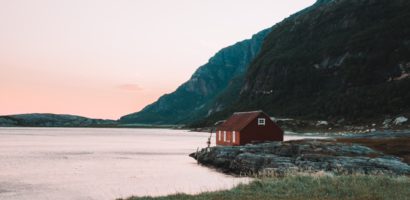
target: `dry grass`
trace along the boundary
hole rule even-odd
[[[228,191],[211,192],[207,192],[196,195],[177,194],[163,197],[132,197],[127,200],[186,200],[190,199],[195,200],[252,200],[256,199],[265,200],[271,199],[288,200],[303,200],[307,199],[314,200],[333,200],[337,199],[350,200],[401,200],[410,199],[410,179],[406,177],[366,176],[291,176],[283,178],[269,178],[259,179],[247,185],[241,185]]]

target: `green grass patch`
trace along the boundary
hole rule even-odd
[[[382,200],[386,199],[393,200],[403,200],[410,199],[410,178],[406,177],[369,176],[323,176],[319,177],[309,176],[292,176],[283,178],[268,178],[258,179],[249,184],[244,185],[240,185],[230,190],[214,192],[207,192],[196,195],[177,194],[161,197],[131,197],[126,200],[207,200],[252,200],[256,199],[264,200],[272,199],[303,200],[307,199],[316,200],[332,200],[336,199],[351,200]]]

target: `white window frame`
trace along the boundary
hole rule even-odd
[[[218,141],[221,141],[221,137],[223,136],[221,136],[222,134],[220,130],[218,136]]]
[[[261,126],[265,126],[266,124],[266,119],[264,118],[258,118],[258,125]]]
[[[228,141],[225,139],[227,138],[226,131],[222,132],[224,133],[224,142]]]
[[[232,133],[232,142],[235,143],[236,141],[236,133],[234,130]]]

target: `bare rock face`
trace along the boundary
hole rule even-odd
[[[203,149],[197,153],[192,153],[190,156],[197,160],[201,164],[214,167],[228,173],[241,174],[270,173],[271,174],[282,175],[289,172],[313,172],[324,171],[336,174],[379,174],[406,175],[410,175],[410,166],[402,162],[399,158],[386,155],[382,153],[361,145],[340,143],[330,140],[298,140],[300,141],[275,142],[235,147],[224,147],[220,146],[207,149]]]

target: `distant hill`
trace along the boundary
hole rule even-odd
[[[127,115],[119,119],[120,123],[131,124],[184,124],[206,117],[209,108],[218,95],[228,87],[231,80],[238,76],[242,76],[246,71],[251,61],[256,57],[259,52],[265,37],[271,31],[267,29],[256,34],[250,39],[242,41],[221,50],[217,53],[204,65],[197,70],[188,81],[181,85],[176,91],[161,97],[155,102],[138,112]]]
[[[79,116],[69,115],[45,114],[22,114],[20,115],[16,115],[0,116],[0,127],[12,127],[16,126],[25,127],[81,127],[102,126],[111,126],[116,124],[116,121],[112,120],[92,119]]]
[[[387,116],[392,116],[410,112],[410,1],[402,0],[320,0],[315,5],[288,18],[273,27],[266,38],[261,51],[249,67],[242,79],[231,89],[225,91],[225,96],[218,101],[223,102],[226,98],[230,105],[217,112],[213,112],[208,118],[196,122],[195,126],[203,126],[225,118],[235,111],[242,111],[262,109],[273,116],[282,117],[292,117],[306,119],[313,119],[358,121],[370,119],[381,119]],[[229,96],[236,96],[235,101],[231,102]]]

